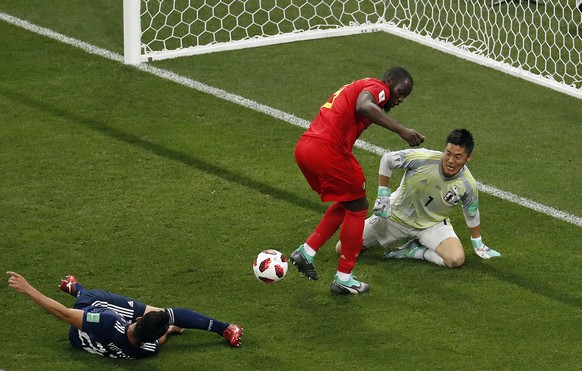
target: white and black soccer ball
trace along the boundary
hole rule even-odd
[[[265,283],[273,283],[279,281],[285,277],[288,269],[288,262],[286,257],[279,251],[272,249],[267,249],[259,253],[254,262],[253,267],[256,278]]]

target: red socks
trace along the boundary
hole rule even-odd
[[[343,224],[340,231],[340,240],[342,243],[342,253],[338,265],[338,271],[340,272],[350,274],[356,262],[362,247],[363,238],[362,238],[367,212],[366,210],[355,212],[346,210]]]
[[[309,237],[306,242],[312,249],[316,251],[326,242],[327,242],[338,229],[344,220],[344,218],[346,211],[339,201],[329,207],[318,225]]]
[[[338,272],[350,274],[356,262],[362,246],[362,238],[365,221],[367,214],[367,210],[355,212],[346,210],[341,203],[337,202],[328,208],[322,219],[314,231],[309,237],[306,242],[312,249],[316,251],[331,238],[341,225],[340,235],[340,239],[342,243],[342,253],[338,265]]]

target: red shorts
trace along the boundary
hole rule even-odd
[[[296,161],[305,177],[313,190],[319,194],[323,202],[338,201],[338,202],[353,201],[362,198],[366,196],[365,187],[365,177],[362,168],[352,153],[344,153],[335,145],[325,140],[307,136],[302,136],[298,142],[295,149],[295,155]]]

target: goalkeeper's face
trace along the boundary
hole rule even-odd
[[[452,177],[459,173],[465,164],[471,159],[471,155],[467,153],[464,147],[455,144],[447,143],[447,144],[444,150],[441,162],[442,172],[446,177]]]

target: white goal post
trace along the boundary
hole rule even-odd
[[[124,0],[124,51],[126,64],[134,64],[183,56],[313,39],[383,31],[403,37],[480,64],[508,73],[573,96],[582,99],[582,0],[518,0],[265,0]]]

